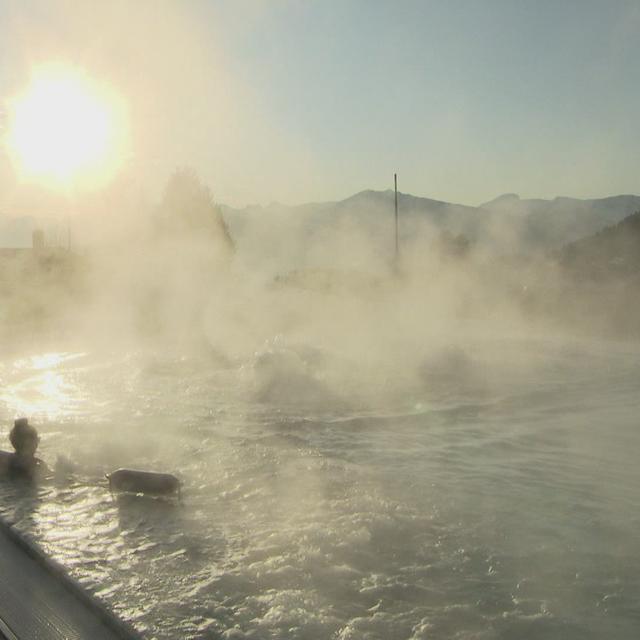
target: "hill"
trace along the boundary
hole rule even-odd
[[[640,208],[640,196],[625,195],[589,200],[561,197],[550,200],[538,199],[522,199],[515,194],[506,194],[477,207],[461,205],[399,193],[400,245],[422,244],[427,247],[430,236],[443,231],[456,235],[462,234],[475,244],[495,253],[507,254],[547,252],[594,233],[621,220]],[[351,253],[366,249],[366,253],[378,259],[389,257],[393,250],[394,216],[393,191],[365,190],[341,201],[305,204],[296,206],[276,204],[238,209],[222,206],[223,215],[240,252],[250,253],[256,258],[267,250],[276,264],[294,267],[311,260],[312,264],[325,263],[329,249],[334,249],[331,259],[339,261]]]
[[[631,277],[640,277],[640,210],[625,218],[617,224],[609,226],[593,235],[568,244],[559,251],[558,256],[560,263],[568,270],[577,276],[598,280],[614,279],[619,280]]]
[[[512,235],[526,248],[536,248],[553,249],[587,236],[591,235],[609,225],[617,223],[640,208],[640,197],[632,195],[622,195],[604,198],[587,200],[565,197],[557,197],[551,200],[535,199],[524,200],[512,193],[480,206],[486,211],[493,215],[493,221],[510,226]]]
[[[303,267],[335,267],[358,268],[359,264],[387,263],[394,250],[394,191],[364,190],[343,200],[311,203],[294,206],[273,203],[269,205],[238,208],[220,205],[219,209],[242,259],[259,267],[261,271],[280,272]],[[549,199],[522,199],[516,193],[505,194],[476,207],[399,193],[400,247],[428,251],[434,237],[445,231],[455,236],[463,235],[475,246],[497,255],[538,255],[553,251],[619,222],[640,208],[640,196],[624,195],[588,200],[564,197]],[[36,217],[13,217],[6,211],[0,214],[0,247],[28,246],[32,229],[40,223]],[[73,224],[80,230],[82,220]]]

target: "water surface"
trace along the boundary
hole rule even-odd
[[[74,474],[59,473],[53,482],[34,489],[5,482],[0,488],[0,508],[84,584],[150,638],[414,639],[637,638],[640,632],[640,472],[637,467],[640,364],[637,348],[618,344],[516,339],[507,341],[480,340],[427,353],[418,367],[371,371],[325,351],[278,344],[243,362],[227,363],[210,354],[189,356],[151,351],[27,353],[2,359],[0,411],[5,436],[13,416],[27,413],[42,432],[41,455],[53,465],[58,454],[68,456],[77,466]],[[103,473],[122,466],[177,472],[184,482],[183,502],[109,494]]]

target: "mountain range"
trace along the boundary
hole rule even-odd
[[[517,194],[505,194],[478,206],[468,206],[398,193],[399,233],[401,245],[419,242],[433,234],[446,231],[455,235],[462,234],[472,242],[499,253],[519,253],[548,252],[593,234],[620,221],[640,209],[640,195],[621,195],[596,199],[581,199],[566,197],[550,199],[521,199]],[[375,254],[390,254],[394,241],[394,192],[365,190],[342,201],[314,203],[292,206],[277,204],[236,209],[223,205],[220,210],[239,249],[253,249],[268,247],[274,256],[285,255],[291,259],[306,257],[315,252],[321,254],[323,246],[334,247],[342,241],[349,245],[363,240]]]
[[[402,244],[417,242],[435,232],[447,231],[455,235],[462,234],[472,242],[498,252],[536,252],[553,250],[593,234],[640,210],[640,195],[621,195],[596,199],[581,199],[566,197],[550,199],[521,199],[517,194],[505,194],[478,206],[469,206],[398,193],[399,235]],[[312,203],[293,206],[278,204],[237,208],[220,205],[221,212],[237,247],[263,255],[283,253],[292,258],[297,254],[322,253],[323,247],[335,247],[345,243],[350,246],[361,241],[375,253],[388,253],[394,244],[394,194],[392,190],[381,191],[365,190],[341,201]],[[31,231],[37,220],[29,216],[17,218],[0,213],[0,246],[29,246]]]

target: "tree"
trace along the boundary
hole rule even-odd
[[[182,168],[175,171],[171,176],[166,185],[160,210],[161,228],[169,233],[177,233],[185,235],[195,235],[205,238],[210,238],[214,241],[221,244],[228,250],[233,250],[233,244],[220,209],[215,203],[211,192],[207,185],[201,181],[194,170],[190,168]]]

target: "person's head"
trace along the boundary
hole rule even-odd
[[[14,426],[9,435],[11,443],[18,454],[29,455],[34,455],[39,443],[39,437],[37,431],[33,426],[29,424],[27,418],[19,418],[14,421]]]

